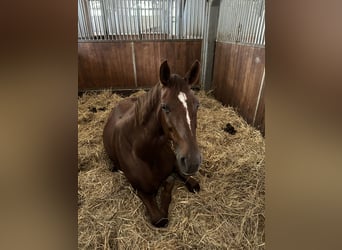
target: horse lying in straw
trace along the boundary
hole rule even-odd
[[[198,80],[200,65],[196,60],[184,77],[174,74],[170,74],[169,64],[165,60],[160,67],[160,81],[147,93],[137,98],[131,98],[121,101],[111,112],[103,132],[103,140],[105,149],[113,164],[113,171],[120,170],[122,171],[145,205],[152,224],[157,227],[165,227],[168,223],[168,210],[171,199],[171,193],[174,183],[174,172],[178,175],[185,184],[190,192],[199,191],[200,187],[198,182],[190,176],[195,174],[201,162],[201,156],[196,139],[197,111],[199,103],[189,87]],[[161,187],[160,208],[156,200],[156,195]]]

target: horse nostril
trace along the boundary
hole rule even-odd
[[[180,160],[183,166],[184,164],[185,166],[185,157],[181,157]]]

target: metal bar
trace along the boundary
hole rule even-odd
[[[155,6],[154,2],[156,1],[152,0],[152,11],[151,9],[152,13],[152,31],[151,29],[152,35],[152,39],[155,40]]]
[[[89,4],[91,3],[90,9],[90,13],[91,19],[94,29],[94,36],[95,40],[98,40],[98,31],[97,22],[96,22],[94,10],[93,5],[93,0],[90,0],[89,3]]]
[[[123,24],[125,28],[127,37],[127,40],[131,40],[130,32],[129,27],[130,29],[129,24],[129,16],[127,12],[126,1],[127,0],[121,0],[123,1],[122,4],[123,11],[124,17],[124,22]]]
[[[260,33],[260,29],[262,20],[262,18],[263,17],[259,16],[256,28],[256,35],[254,40],[254,44],[257,44],[258,38]]]
[[[234,9],[233,11],[234,15],[233,30],[232,28],[233,34],[233,42],[236,42],[236,33],[237,21],[238,5],[238,0],[234,1]]]
[[[263,9],[262,19],[261,28],[261,32],[260,32],[258,44],[260,45],[262,44],[263,36],[264,38],[265,24],[265,12]]]
[[[134,7],[133,0],[130,0],[130,7],[131,5],[130,9],[132,10],[133,24],[133,28],[134,32],[132,32],[133,36],[134,36],[134,40],[136,40],[136,30],[137,32],[136,23],[136,9]]]
[[[122,15],[120,11],[120,1],[122,0],[116,0],[118,1],[114,1],[116,2],[116,7],[115,5],[116,11],[116,22],[118,29],[120,37],[120,40],[124,40],[124,33],[122,25],[123,21],[122,23]]]
[[[117,36],[116,38],[116,31],[113,30],[116,30],[116,27],[114,27],[113,16],[113,9],[110,3],[111,2],[112,2],[111,0],[107,0],[108,12],[110,26],[111,28],[110,27],[111,33],[111,38],[112,40],[116,40]]]
[[[131,19],[132,15],[131,8],[130,8],[128,0],[125,0],[126,5],[125,3],[126,9],[128,14],[127,17],[129,20],[127,24],[128,25],[129,23],[129,32],[131,39],[132,40],[133,40],[133,36],[132,23]]]
[[[122,1],[121,4],[123,16],[123,21],[122,25],[124,26],[126,36],[126,40],[130,40],[129,24],[129,20],[128,20],[126,4],[125,5],[126,1],[127,0],[120,0]]]
[[[104,5],[105,5],[105,0],[101,0],[100,3],[101,10],[102,24],[103,22],[104,35],[105,35],[107,40],[109,40],[109,34],[108,36],[109,31],[107,22],[107,18],[106,9]]]
[[[139,40],[141,40],[142,32],[141,26],[141,22],[140,15],[141,17],[140,5],[138,1],[139,0],[136,0],[136,4],[137,16],[137,20],[138,34]]]
[[[109,9],[108,4],[108,0],[102,0],[103,4],[102,7],[103,7],[102,9],[104,13],[105,21],[104,20],[105,24],[107,37],[108,40],[112,40],[111,33],[111,28],[109,20],[110,20]]]
[[[85,35],[86,31],[84,23],[84,16],[82,12],[82,2],[79,0],[78,3],[78,22],[81,23],[82,23],[83,29],[84,30],[83,35],[84,37],[83,38],[87,37]],[[82,37],[82,32],[81,35]]]
[[[199,38],[203,38],[203,26],[204,10],[205,8],[203,3],[205,2],[201,1],[201,5],[200,9],[201,13],[199,16],[200,16],[199,25],[198,30],[199,28]]]
[[[134,46],[134,42],[131,42],[132,54],[133,69],[134,77],[135,87],[138,87],[137,80],[136,66],[135,53]]]
[[[118,10],[117,5],[114,5],[114,1],[111,1],[112,7],[113,7],[113,11],[114,15],[113,16],[115,29],[116,31],[116,35],[117,39],[115,40],[120,40],[122,39],[121,34],[121,32],[119,22],[119,14]]]
[[[101,34],[102,36],[101,27],[101,26],[98,14],[99,14],[98,11],[98,9],[97,4],[99,3],[98,0],[93,0],[93,5],[94,9],[93,7],[94,11],[93,9],[94,16],[97,26],[98,30],[97,37],[102,40]]]
[[[243,11],[242,15],[243,13],[242,19],[240,33],[240,39],[242,43],[245,43],[245,40],[244,31],[246,27],[246,23],[248,11],[247,6],[248,6],[245,0],[243,0]]]
[[[258,109],[260,102],[261,94],[263,90],[264,86],[265,72],[265,68],[264,68],[262,77],[260,86],[258,95],[257,102],[255,110],[253,117],[253,123],[252,121],[253,126],[255,125],[255,121]]]
[[[251,29],[250,35],[251,33],[250,43],[252,44],[255,38],[256,33],[255,30],[256,18],[256,11],[255,11],[258,5],[258,3],[255,3],[254,6],[253,11],[253,15]]]
[[[245,43],[248,44],[248,40],[250,35],[248,30],[249,30],[250,25],[251,21],[252,13],[253,2],[248,2],[247,14],[246,21],[246,26],[244,30],[244,34],[243,34],[245,38]]]

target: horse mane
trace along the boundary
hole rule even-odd
[[[153,113],[153,110],[160,101],[160,94],[161,84],[158,83],[145,94],[138,97],[137,102],[136,100],[134,109],[135,113],[135,125],[143,125]]]

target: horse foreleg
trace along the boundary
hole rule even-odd
[[[174,184],[175,180],[173,176],[171,175],[162,183],[163,189],[161,194],[161,198],[160,202],[161,206],[161,210],[164,216],[165,217],[167,218],[168,217],[168,213],[169,205],[171,201],[171,197],[172,191]]]
[[[179,169],[177,163],[176,165],[176,172],[180,178],[185,184],[187,188],[190,192],[199,192],[200,190],[200,186],[197,180],[190,176],[185,176],[184,173],[183,175]]]
[[[146,207],[148,213],[150,217],[151,222],[154,226],[159,227],[164,227],[166,226],[168,222],[168,218],[166,217],[164,217],[164,213],[159,210],[154,194],[148,194],[141,191],[137,191],[137,193],[140,198],[143,202]]]

